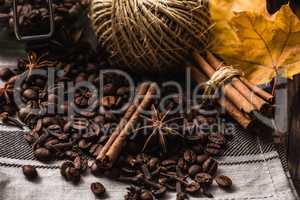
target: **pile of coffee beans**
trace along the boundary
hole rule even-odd
[[[230,137],[214,126],[220,116],[215,107],[211,105],[201,109],[181,110],[167,116],[167,120],[180,119],[175,121],[177,126],[171,132],[176,131],[178,135],[164,133],[154,136],[149,139],[158,123],[147,123],[148,128],[133,132],[114,167],[108,170],[100,169],[94,160],[102,149],[126,111],[126,107],[132,103],[131,92],[135,90],[123,76],[117,73],[105,72],[110,66],[97,54],[77,44],[72,47],[72,53],[68,52],[68,57],[64,54],[59,56],[41,51],[34,53],[28,51],[28,58],[19,60],[15,70],[4,68],[0,69],[0,78],[3,82],[0,86],[0,118],[3,123],[21,128],[26,126],[31,129],[24,134],[24,139],[31,145],[35,158],[43,162],[49,162],[55,160],[65,160],[60,168],[60,173],[65,180],[75,184],[79,184],[83,174],[89,171],[96,176],[102,176],[128,183],[133,186],[128,188],[128,193],[125,197],[126,200],[140,200],[162,198],[167,191],[174,191],[178,200],[188,199],[188,195],[199,195],[205,197],[213,197],[209,190],[211,185],[215,182],[223,189],[230,189],[233,183],[228,176],[218,174],[218,163],[216,157],[221,156]],[[187,103],[184,94],[176,94],[163,103],[166,110],[174,111],[178,107],[185,107]],[[78,5],[78,1],[72,0],[55,1],[56,18],[60,18],[58,13],[69,12]],[[42,178],[34,166],[26,165],[22,169],[26,178],[31,181]],[[91,184],[90,190],[98,197],[105,197],[105,186],[98,182]],[[162,89],[161,99],[154,99],[152,107],[159,111],[158,107],[164,97],[173,92],[167,89]],[[140,118],[140,126],[144,126],[143,118],[152,119],[146,114]],[[28,8],[23,7],[19,10],[34,10],[38,8],[33,5]],[[133,77],[134,84],[140,82],[140,77]],[[0,14],[0,21],[7,18],[6,14]],[[25,16],[23,23],[32,23]],[[0,6],[1,13],[6,6]],[[147,148],[143,145],[149,140]],[[25,6],[29,1],[23,1]],[[159,116],[166,113],[162,112]]]
[[[18,13],[18,23],[23,35],[41,34],[47,32],[49,28],[49,19],[50,15],[48,6],[47,1],[41,0],[18,0],[18,5],[17,9]],[[59,26],[67,23],[77,19],[79,15],[87,9],[89,4],[89,0],[54,0],[52,5],[54,16],[54,20],[55,24]],[[0,5],[0,24],[7,26],[10,30],[14,30],[14,24],[12,3],[8,1],[7,2],[3,1]]]

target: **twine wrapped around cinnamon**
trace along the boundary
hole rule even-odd
[[[204,93],[204,95],[212,95],[215,91],[217,89],[226,82],[232,79],[233,77],[238,76],[242,76],[243,74],[240,70],[236,69],[231,66],[222,66],[217,70],[205,84],[206,85]]]
[[[149,73],[154,74],[179,70],[182,69],[183,63],[190,54],[190,50],[200,50],[206,48],[209,42],[208,35],[208,31],[212,25],[210,18],[208,4],[208,0],[112,0],[92,0],[91,5],[91,20],[99,42],[110,54],[110,63],[119,67],[125,66],[137,73]]]
[[[272,106],[268,103],[272,103],[273,99],[272,95],[252,84],[243,77],[243,73],[231,67],[225,65],[219,60],[210,52],[206,52],[206,54],[202,55],[195,51],[194,50],[193,57],[197,66],[191,66],[193,78],[199,83],[203,83],[207,78],[211,79],[206,82],[207,87],[205,93],[207,95],[212,93],[214,89],[218,87],[222,84],[225,97],[224,99],[219,99],[218,102],[222,107],[226,109],[231,116],[241,125],[245,128],[249,128],[252,124],[252,119],[251,117],[254,112],[258,112],[269,115],[272,113]]]

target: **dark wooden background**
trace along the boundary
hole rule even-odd
[[[289,81],[288,84],[288,94],[289,116],[289,129],[287,138],[286,142],[287,146],[288,162],[289,169],[295,185],[299,195],[300,193],[300,75],[297,75],[294,79]]]

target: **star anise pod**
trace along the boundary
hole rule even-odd
[[[170,110],[165,112],[160,112],[156,109],[154,105],[152,105],[151,115],[150,117],[142,115],[140,116],[143,118],[147,121],[147,125],[143,127],[142,127],[138,129],[143,129],[147,128],[151,129],[151,133],[148,137],[144,145],[143,150],[143,151],[148,147],[149,143],[154,136],[158,136],[159,142],[163,151],[163,153],[167,153],[166,140],[166,136],[170,136],[170,135],[183,137],[182,136],[178,131],[176,128],[170,126],[170,123],[173,122],[183,119],[183,117],[177,117],[179,116],[174,117],[170,115]]]
[[[26,60],[22,60],[19,66],[22,69],[20,70],[24,70],[28,71],[28,73],[27,78],[31,76],[33,70],[36,69],[46,68],[50,67],[54,67],[56,64],[56,62],[54,61],[50,61],[45,59],[45,55],[38,57],[37,53],[33,52],[30,52]]]

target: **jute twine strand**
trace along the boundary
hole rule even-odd
[[[110,60],[112,64],[127,66],[136,71],[141,72],[148,72],[155,73],[163,71],[174,70],[174,66],[181,64],[189,55],[191,50],[197,50],[205,48],[208,44],[208,31],[211,25],[208,7],[208,0],[93,0],[91,6],[91,19],[100,44],[111,53]]]
[[[244,75],[243,72],[231,66],[223,66],[219,68],[218,69],[212,76],[205,84],[205,89],[203,95],[205,96],[209,96],[214,94],[216,90],[220,88],[222,85],[230,80],[234,77],[238,76],[242,76]],[[206,99],[200,104],[202,105],[206,103],[208,99]]]

